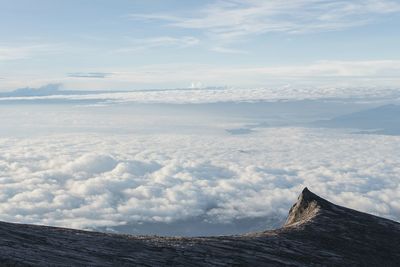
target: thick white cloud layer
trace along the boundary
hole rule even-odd
[[[214,221],[225,222],[240,218],[269,216],[277,213],[284,217],[303,187],[307,186],[320,195],[340,204],[400,221],[400,137],[389,136],[355,135],[291,128],[264,129],[245,136],[185,135],[72,135],[50,136],[38,138],[0,138],[0,220],[81,228],[122,225],[131,222],[167,222],[201,216]]]

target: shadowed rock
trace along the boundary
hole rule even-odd
[[[281,229],[237,236],[203,237],[192,238],[118,235],[42,226],[0,223],[0,261],[1,265],[23,266],[129,266],[286,266],[400,266],[400,224],[392,221],[332,204],[309,191],[306,187],[290,211],[285,225]]]

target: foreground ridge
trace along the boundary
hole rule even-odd
[[[290,210],[285,224],[281,229],[237,236],[183,238],[118,235],[42,226],[16,224],[0,222],[0,266],[69,266],[73,265],[94,266],[163,266],[167,265],[180,266],[230,266],[234,265],[291,266],[400,266],[400,224],[396,222],[336,205],[318,196],[305,188]]]

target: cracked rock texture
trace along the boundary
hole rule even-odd
[[[332,204],[309,191],[306,187],[290,211],[285,225],[281,229],[237,236],[203,237],[196,238],[118,235],[42,226],[16,224],[0,222],[0,265],[5,266],[400,266],[400,223]]]

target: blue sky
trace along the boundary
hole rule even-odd
[[[340,1],[304,0],[282,1],[245,0],[195,1],[150,0],[146,1],[124,0],[113,1],[97,0],[74,0],[64,1],[42,0],[0,0],[0,90],[4,91],[27,86],[36,87],[51,83],[61,83],[66,89],[132,89],[216,86],[255,87],[272,86],[383,86],[398,87],[400,83],[400,0],[356,0]]]

